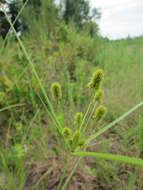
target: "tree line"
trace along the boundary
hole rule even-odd
[[[97,29],[97,24],[95,23],[95,19],[99,18],[100,14],[97,9],[91,9],[89,2],[90,1],[84,0],[61,0],[57,7],[57,5],[56,4],[54,0],[28,0],[27,4],[22,13],[15,23],[14,27],[17,32],[21,32],[21,34],[28,30],[32,27],[32,23],[34,23],[34,20],[38,22],[44,20],[43,23],[49,27],[50,29],[53,25],[51,24],[56,25],[56,21],[62,20],[63,21],[67,24],[71,22],[75,25],[78,30],[82,30],[82,28],[88,26],[90,30],[89,31],[90,35],[92,36]],[[8,8],[5,9],[10,18],[13,24],[21,8],[26,1],[27,0],[0,0],[0,3]],[[1,8],[0,10],[0,36],[5,37],[10,27],[8,22],[7,21],[3,12]]]

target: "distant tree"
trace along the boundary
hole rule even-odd
[[[17,0],[12,0],[8,2],[9,14],[10,14],[12,23],[14,23],[15,20],[18,14],[19,10],[19,1]],[[18,18],[14,25],[15,30],[18,32],[22,29],[21,28],[20,18]]]
[[[2,5],[8,7],[5,9],[10,18],[12,23],[14,23],[15,20],[18,14],[19,10],[19,1],[17,0],[10,0],[8,1],[4,0],[0,0],[0,3],[2,3]],[[4,39],[6,35],[10,27],[10,26],[2,10],[0,12],[0,37],[1,35]],[[18,19],[17,20],[14,25],[14,27],[17,32],[20,31],[21,24],[20,22],[20,18]]]
[[[58,14],[56,6],[54,0],[32,0],[28,2],[28,4],[24,10],[23,15],[23,19],[25,23],[25,27],[26,25],[28,29],[34,31],[32,32],[36,31],[36,33],[41,30],[45,31],[46,35],[48,32],[48,34],[51,33],[51,32],[56,25]],[[25,0],[22,1],[25,2]]]
[[[86,22],[90,22],[88,21],[92,20],[92,18],[96,17],[97,19],[100,15],[96,8],[92,10],[90,8],[89,1],[83,0],[64,0],[64,10],[63,17],[67,24],[68,23],[71,21],[74,22],[77,26],[81,27]]]
[[[28,6],[32,13],[34,13],[34,14],[37,18],[39,16],[42,3],[42,0],[29,0],[28,2]],[[23,3],[27,2],[25,1],[27,0],[23,0]]]
[[[3,12],[1,10],[0,12],[0,36],[2,36],[2,38],[5,38],[6,35],[9,30],[10,27],[8,22],[7,21]]]
[[[6,4],[6,1],[4,0],[0,0],[0,9],[1,7],[0,12],[0,37],[5,38],[6,35],[10,27],[8,22],[3,11],[2,10],[2,6]]]

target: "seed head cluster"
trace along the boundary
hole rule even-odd
[[[94,98],[92,101],[94,104],[95,102],[95,106],[93,106],[93,110],[92,115],[96,122],[98,122],[103,119],[104,116],[106,112],[106,107],[102,105],[101,105],[103,97],[104,97],[104,92],[102,89],[102,84],[101,86],[104,77],[104,73],[102,69],[98,69],[93,75],[88,85],[90,89],[93,89],[93,91],[95,94]],[[62,129],[62,133],[65,141],[68,145],[70,147],[70,151],[72,151],[72,152],[80,148],[84,148],[86,144],[86,140],[84,134],[83,134],[81,129],[77,129],[74,131],[71,130],[73,129],[66,127]],[[62,99],[62,95],[61,86],[58,82],[56,82],[51,85],[51,93],[54,100],[58,101]],[[82,121],[83,117],[83,113],[81,112],[77,112],[75,115],[73,122],[76,124],[80,125]],[[96,107],[96,103],[98,103],[98,106],[94,112],[95,107]]]
[[[102,69],[98,69],[97,72],[96,70],[92,77],[91,81],[88,83],[88,87],[92,89],[98,90],[100,88],[102,80],[103,80],[104,76],[104,71]]]
[[[96,92],[95,97],[95,101],[98,101],[96,102],[101,103],[102,100],[104,96],[104,91],[101,89],[100,89]]]
[[[101,120],[104,116],[106,112],[106,107],[102,105],[100,105],[96,110],[93,116],[93,117],[97,122]]]
[[[72,133],[71,129],[66,127],[66,128],[63,129],[63,135],[67,143],[68,143],[71,150],[72,151],[73,151],[77,148],[79,147],[83,147],[84,146],[86,141],[85,140],[83,137],[81,139],[81,134],[79,130],[76,130],[72,135]]]
[[[83,117],[83,113],[81,112],[77,112],[75,116],[75,122],[76,124],[80,124],[82,120]]]
[[[71,129],[69,128],[64,128],[63,131],[63,136],[66,138],[70,138],[72,134],[71,131]]]
[[[58,101],[62,99],[62,95],[61,86],[58,82],[56,82],[52,84],[51,87],[51,92],[53,99]]]

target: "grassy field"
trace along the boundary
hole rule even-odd
[[[78,161],[78,165],[69,182],[67,181],[74,167],[77,160],[76,156],[71,159],[70,154],[75,151],[76,142],[72,144],[70,153],[67,143],[61,136],[61,130],[69,128],[71,130],[75,139],[77,130],[82,123],[82,113],[77,119],[76,114],[81,112],[85,114],[89,104],[93,97],[92,92],[87,86],[94,72],[100,68],[104,70],[104,79],[102,85],[104,92],[104,99],[101,103],[107,107],[107,112],[102,122],[96,122],[88,112],[84,123],[86,130],[81,135],[84,140],[131,109],[143,100],[143,38],[130,39],[114,41],[110,41],[96,37],[92,39],[85,33],[78,33],[72,27],[66,28],[64,25],[57,29],[55,36],[48,37],[41,31],[37,34],[27,34],[22,38],[22,42],[30,58],[29,62],[18,42],[10,39],[5,47],[3,47],[3,39],[0,40],[0,148],[0,189],[5,190],[44,190],[48,189],[91,190],[143,190],[143,171],[142,167],[131,165],[123,163],[113,159],[97,159],[93,157],[87,157]],[[140,158],[143,158],[143,106],[129,115],[100,136],[92,141],[87,149],[89,151],[115,154]],[[60,83],[62,96],[56,101],[51,93],[51,85],[56,82]],[[92,102],[90,109],[94,111],[94,103]],[[69,161],[67,171],[65,166],[68,159]]]

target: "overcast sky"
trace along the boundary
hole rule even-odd
[[[92,6],[93,7],[97,7],[101,8],[102,17],[101,18],[99,22],[100,30],[100,31],[102,35],[107,36],[114,39],[116,38],[120,38],[127,37],[128,35],[132,36],[136,36],[143,35],[143,0],[89,0]]]
[[[102,16],[100,20],[99,21],[100,33],[104,36],[106,36],[112,39],[123,38],[127,37],[129,35],[133,37],[143,35],[143,0],[89,0],[90,3],[92,8],[100,8],[101,10]],[[57,3],[61,0],[56,0]]]

